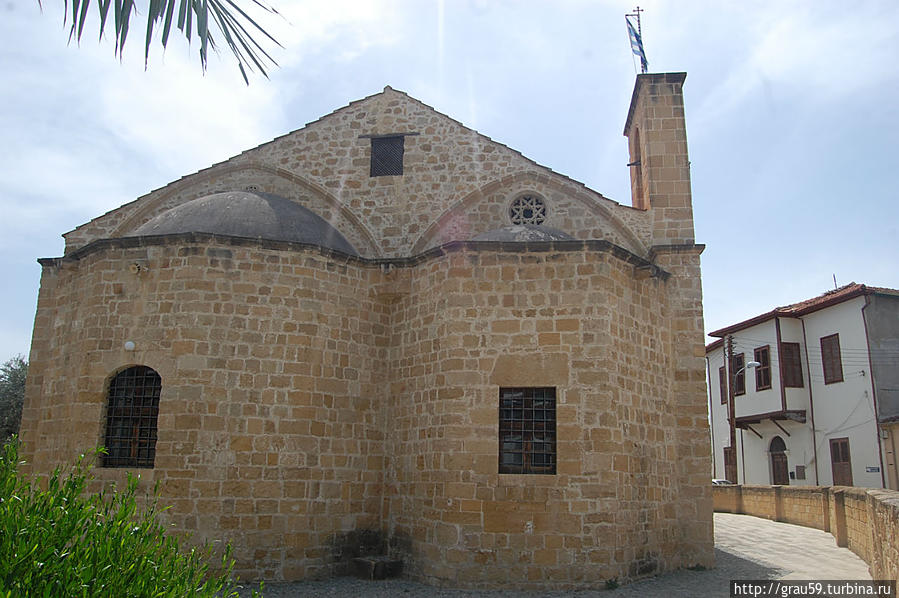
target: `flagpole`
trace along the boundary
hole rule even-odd
[[[627,20],[627,17],[636,17],[637,21],[637,43],[639,47],[639,54],[635,51],[633,52],[641,57],[641,71],[644,75],[648,69],[648,61],[646,60],[645,53],[642,42],[642,34],[641,13],[646,10],[637,6],[632,13],[627,13],[625,16],[629,26],[632,27]],[[633,45],[633,39],[632,41],[632,47]]]

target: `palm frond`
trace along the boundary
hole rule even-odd
[[[235,58],[245,82],[249,84],[247,69],[251,72],[258,70],[263,76],[268,77],[267,69],[278,64],[256,37],[260,37],[280,47],[284,47],[239,5],[251,4],[272,15],[279,15],[277,10],[262,0],[148,0],[146,8],[145,69],[148,62],[154,33],[158,26],[161,30],[160,42],[163,48],[167,47],[173,25],[183,34],[190,44],[195,34],[198,41],[201,66],[204,73],[207,67],[209,49],[216,51],[216,36],[220,35]],[[133,15],[139,12],[133,0],[96,0],[97,13],[100,20],[100,37],[102,38],[108,22],[113,24],[115,33],[115,53],[121,60]],[[70,19],[69,39],[80,43],[89,14],[90,0],[64,0],[64,23],[68,24]],[[108,19],[112,7],[112,21]]]

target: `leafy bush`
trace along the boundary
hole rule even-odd
[[[231,575],[233,564],[229,545],[225,550],[218,573],[211,574],[208,566],[213,554],[210,545],[182,551],[177,538],[166,535],[158,519],[158,494],[148,498],[146,506],[140,507],[136,496],[138,480],[129,474],[125,488],[89,494],[84,491],[92,478],[91,469],[84,456],[65,470],[57,468],[46,482],[46,488],[20,474],[17,442],[15,437],[0,450],[0,597],[157,597],[162,598],[191,596],[232,598],[238,596]]]

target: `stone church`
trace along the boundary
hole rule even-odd
[[[65,255],[39,260],[42,270],[21,436],[31,471],[44,472],[102,444],[108,450],[95,464],[98,483],[120,482],[132,471],[150,488],[158,481],[166,524],[199,540],[228,540],[234,545],[238,571],[244,579],[296,580],[347,573],[353,556],[380,555],[403,561],[403,575],[437,585],[532,588],[601,586],[680,568],[714,564],[699,246],[695,242],[682,90],[685,73],[638,74],[624,128],[632,186],[631,205],[621,205],[436,111],[390,86],[292,132],[151,192],[65,234]]]

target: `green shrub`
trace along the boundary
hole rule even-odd
[[[73,466],[55,470],[46,482],[46,488],[20,474],[16,440],[14,436],[0,451],[0,598],[23,597],[183,597],[187,596],[232,598],[238,595],[231,577],[233,562],[229,545],[225,550],[218,573],[210,573],[209,563],[213,556],[212,547],[181,549],[177,538],[167,535],[158,520],[157,492],[141,507],[136,497],[138,479],[129,474],[125,489],[104,490],[94,495],[84,492],[93,477],[83,454]]]

